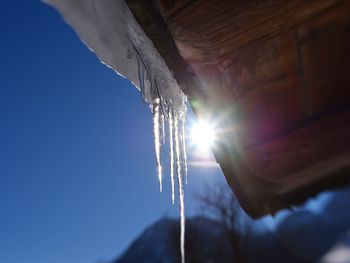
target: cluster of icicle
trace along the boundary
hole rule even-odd
[[[129,79],[140,90],[143,97],[151,106],[153,114],[155,147],[157,167],[161,191],[162,189],[162,178],[161,147],[165,142],[165,130],[166,122],[169,129],[170,158],[171,174],[172,198],[173,204],[175,199],[175,185],[176,177],[179,191],[181,218],[181,248],[182,262],[184,262],[184,233],[185,229],[184,182],[187,178],[185,135],[184,129],[186,110],[186,98],[163,59],[134,17],[125,0],[42,0],[59,10],[67,22],[72,26],[89,49],[95,52],[101,61],[113,69],[119,74]]]
[[[133,54],[137,56],[138,66],[139,87],[143,98],[149,103],[153,116],[153,130],[157,172],[160,192],[162,192],[163,186],[162,159],[162,147],[166,142],[166,126],[168,129],[168,135],[171,185],[172,203],[175,204],[175,192],[176,180],[179,194],[180,214],[180,240],[181,262],[185,263],[185,212],[184,189],[184,183],[187,183],[187,159],[186,148],[185,127],[187,108],[186,104],[187,100],[163,60],[157,62],[161,64],[162,72],[155,72],[151,65],[153,61],[148,61],[149,54],[144,55],[144,49],[140,49],[145,43],[139,38],[135,41],[129,41],[133,44],[131,49]]]
[[[166,142],[166,125],[168,129],[168,134],[170,169],[172,203],[175,204],[175,191],[176,181],[178,186],[180,210],[180,240],[181,262],[185,263],[185,212],[184,189],[184,183],[187,183],[187,162],[185,130],[186,114],[187,113],[186,98],[173,78],[169,79],[169,69],[165,66],[162,67],[163,71],[160,76],[150,68],[151,63],[147,63],[147,57],[144,56],[143,51],[139,49],[140,43],[136,43],[139,45],[133,45],[132,49],[138,60],[138,72],[140,89],[142,97],[149,103],[153,116],[153,129],[155,153],[158,179],[160,192],[162,192],[163,186],[162,159],[162,147]],[[170,82],[174,86],[162,87],[159,83],[159,79],[166,78],[165,82],[168,86]]]
[[[177,179],[177,183],[179,194],[181,228],[180,232],[181,252],[182,262],[185,262],[185,253],[184,249],[185,235],[185,214],[184,191],[184,182],[187,183],[187,158],[186,153],[185,132],[186,108],[184,107],[182,111],[174,111],[171,106],[160,98],[154,98],[151,108],[153,115],[153,125],[154,141],[156,160],[160,191],[162,191],[163,186],[162,183],[162,162],[161,158],[162,154],[162,145],[166,142],[165,133],[166,121],[168,128],[169,144],[171,188],[172,192],[172,202],[174,205],[175,199],[175,181]],[[175,178],[175,172],[176,174],[176,179]]]
[[[143,50],[139,50],[140,42],[136,47],[133,41],[133,53],[137,56],[138,66],[139,84],[142,97],[149,103],[153,116],[153,130],[157,172],[159,183],[160,192],[162,192],[163,186],[162,159],[162,147],[166,142],[166,125],[168,128],[168,133],[170,168],[172,203],[175,204],[175,191],[176,181],[178,186],[180,210],[180,240],[181,262],[185,263],[185,212],[184,189],[184,183],[187,183],[187,160],[185,136],[185,127],[187,108],[186,104],[187,100],[181,91],[174,78],[169,76],[171,74],[166,66],[162,66],[163,73],[155,72],[149,67],[153,62],[148,63],[147,59],[144,55]],[[164,87],[159,84],[163,78],[167,79],[162,83],[166,83],[167,87]]]

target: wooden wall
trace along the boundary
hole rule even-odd
[[[300,201],[325,188],[349,182],[350,172],[350,117],[348,109],[350,105],[350,1],[346,0],[268,0],[264,1],[230,0],[158,0],[153,2],[161,17],[155,16],[157,20],[164,23],[163,28],[169,35],[174,47],[166,51],[161,46],[157,47],[192,101],[198,102],[195,109],[198,115],[216,119],[221,139],[213,150],[224,172],[227,179],[246,210],[255,216],[272,212]],[[156,30],[146,30],[151,38],[159,34]],[[172,63],[174,55],[182,62]]]

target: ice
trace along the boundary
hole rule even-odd
[[[90,50],[96,53],[100,60],[119,74],[130,80],[142,93],[145,99],[148,103],[152,103],[153,99],[160,97],[164,100],[171,103],[174,110],[182,108],[184,95],[178,85],[171,72],[151,41],[146,35],[135,19],[124,0],[43,0],[47,3],[57,8],[63,16],[67,23],[70,24]],[[160,90],[155,90],[157,85]]]
[[[162,140],[161,136],[162,132],[162,123],[161,125],[162,114],[160,111],[160,99],[156,98],[153,103],[152,107],[153,119],[153,127],[154,141],[156,158],[157,172],[158,177],[159,181],[160,192],[162,192],[162,173],[161,156],[161,152]]]
[[[176,203],[175,202],[175,188],[174,169],[174,145],[173,141],[174,135],[173,113],[172,111],[169,111],[168,116],[169,134],[169,139],[170,157],[170,165],[171,181],[172,199],[172,204]]]
[[[164,114],[165,114],[162,110],[162,114],[160,116],[160,120],[161,134],[161,138],[162,144],[165,144],[165,118]]]
[[[186,185],[188,181],[187,171],[188,169],[187,164],[187,160],[186,143],[186,136],[185,129],[186,117],[186,113],[183,113],[183,115],[181,119],[181,133],[182,151],[183,161],[184,167],[185,181]]]
[[[176,161],[177,171],[178,187],[179,191],[180,207],[180,241],[181,257],[182,261],[180,262],[184,263],[185,261],[185,252],[184,248],[185,240],[185,211],[184,192],[183,181],[182,158],[182,154],[180,145],[181,141],[181,133],[179,128],[179,124],[182,120],[179,114],[175,115],[174,125],[175,135],[174,133],[175,141],[175,149]]]
[[[144,100],[149,103],[153,114],[153,127],[157,174],[159,179],[160,191],[162,191],[162,146],[165,142],[165,125],[167,120],[169,129],[170,165],[170,171],[173,204],[175,199],[175,181],[174,170],[176,172],[179,194],[181,225],[181,247],[182,263],[185,259],[184,243],[185,223],[185,207],[183,178],[187,179],[187,164],[185,136],[186,98],[163,59],[135,19],[124,0],[46,0],[47,3],[57,8],[66,20],[73,28],[91,51],[95,52],[101,61],[120,75],[130,80],[139,89]]]

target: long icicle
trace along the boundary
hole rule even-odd
[[[164,115],[165,113],[164,114],[162,110],[161,113],[160,118],[161,126],[160,124],[161,132],[161,142],[163,146],[165,143],[166,136],[165,133],[165,123],[166,119]]]
[[[176,154],[177,174],[179,191],[180,207],[180,241],[181,259],[181,263],[185,263],[185,214],[184,195],[184,191],[182,174],[181,165],[182,167],[181,161],[181,157],[179,129],[178,124],[179,120],[179,116],[176,114],[174,118],[175,134],[175,150]]]
[[[169,134],[170,160],[170,165],[171,181],[172,199],[172,204],[176,203],[175,202],[175,189],[174,170],[174,144],[173,140],[174,134],[173,135],[174,130],[173,117],[173,113],[171,109],[170,108],[168,115]]]
[[[160,100],[161,99],[157,98],[153,100],[153,126],[154,140],[156,157],[157,171],[159,182],[160,188],[160,192],[162,192],[162,176],[161,155],[161,142],[160,119],[161,121],[160,112]]]
[[[160,192],[162,192],[162,177],[161,154],[161,148],[165,141],[165,121],[167,116],[168,118],[169,132],[171,176],[172,192],[172,202],[174,205],[175,199],[175,191],[174,160],[176,157],[176,169],[178,182],[180,206],[180,238],[181,262],[185,263],[185,211],[184,188],[183,178],[187,184],[187,159],[185,137],[185,124],[186,106],[183,100],[184,106],[174,112],[172,108],[172,102],[170,105],[164,104],[158,85],[157,79],[154,79],[154,82],[150,83],[151,87],[155,87],[155,95],[152,91],[152,95],[156,97],[153,101],[151,107],[153,114],[153,127],[155,151],[156,156],[157,172],[160,188]],[[149,75],[151,71],[148,68],[139,49],[134,45],[134,49],[139,56],[138,66],[139,72],[140,87],[142,96],[145,100],[146,96],[145,92],[146,80],[152,79]],[[167,108],[168,116],[166,114],[165,108]],[[180,122],[181,127],[178,126]]]
[[[188,181],[188,176],[187,169],[188,171],[187,162],[186,144],[185,129],[186,117],[186,113],[183,113],[181,119],[181,136],[182,146],[183,162],[184,166],[185,182],[187,185]]]

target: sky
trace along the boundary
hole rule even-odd
[[[95,262],[114,259],[127,248],[128,244],[141,233],[144,228],[163,216],[178,217],[178,204],[171,205],[169,170],[165,159],[164,193],[159,193],[153,145],[152,118],[148,105],[142,101],[140,94],[130,83],[99,62],[96,57],[81,41],[55,10],[39,1],[2,0],[0,4],[0,60],[0,158],[0,262],[13,263],[26,262],[45,263],[66,262]],[[202,186],[209,182],[225,180],[218,167],[207,169],[189,166],[189,182],[186,188],[186,204],[188,216],[196,214],[198,206],[192,194],[200,191]]]

